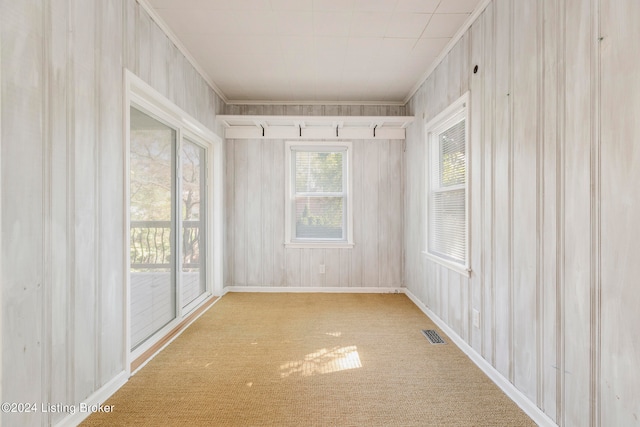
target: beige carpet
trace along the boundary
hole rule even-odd
[[[404,294],[299,294],[231,293],[226,295],[168,347],[125,384],[106,404],[114,405],[114,413],[94,414],[83,425],[264,426],[525,426],[536,425],[445,336],[447,345],[431,345],[421,333],[420,329],[438,329]]]

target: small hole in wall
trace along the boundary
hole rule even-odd
[[[475,75],[478,71],[478,65],[475,65],[473,71],[473,72]]]

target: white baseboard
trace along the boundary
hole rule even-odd
[[[93,412],[86,410],[80,410],[84,407],[91,407],[95,405],[100,406],[120,388],[127,382],[128,376],[126,371],[123,371],[90,396],[79,405],[73,405],[75,412],[69,415],[56,424],[57,427],[74,427],[78,425],[89,416]],[[117,408],[112,409],[117,410]]]
[[[441,319],[427,307],[409,290],[403,288],[403,292],[458,346],[498,387],[522,409],[534,422],[540,426],[557,427],[557,424],[509,381],[503,376]]]
[[[275,293],[396,293],[394,294],[403,293],[403,289],[399,287],[287,287],[255,286],[226,286],[223,291],[223,295],[229,292],[252,292]]]

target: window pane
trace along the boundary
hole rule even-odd
[[[440,134],[439,133],[440,161],[439,169],[440,173],[439,180],[440,180],[439,187],[445,187],[465,184],[465,170],[466,166],[465,157],[465,121],[463,120]]]
[[[343,191],[343,152],[319,152],[293,151],[295,170],[295,193],[339,193]]]
[[[296,238],[323,239],[343,239],[343,222],[344,214],[342,197],[296,197],[295,202],[296,226]]]
[[[131,268],[130,272],[131,292],[131,332],[132,348],[135,348],[176,317],[175,296],[176,287],[174,262],[174,223],[175,213],[173,207],[176,131],[132,107],[131,112],[130,147],[130,216],[131,222],[130,237],[131,243],[130,252]]]
[[[205,247],[204,243],[206,218],[206,192],[204,186],[206,181],[205,172],[205,149],[190,141],[184,139],[181,152],[182,180],[182,198],[181,203],[182,225],[181,230],[182,236],[182,252],[181,287],[183,308],[206,291],[205,260]]]
[[[465,209],[465,189],[442,192],[436,192],[432,193],[430,215],[430,232],[429,251],[440,255],[446,258],[457,262],[464,263],[466,258],[466,232]]]

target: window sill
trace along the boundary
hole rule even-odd
[[[470,278],[471,274],[471,269],[461,265],[444,259],[434,255],[425,251],[422,251],[422,254],[427,258],[441,265],[462,275],[465,277]]]
[[[288,242],[284,244],[285,248],[293,249],[297,248],[299,249],[303,248],[326,249],[350,249],[356,246],[352,243],[342,242]]]

